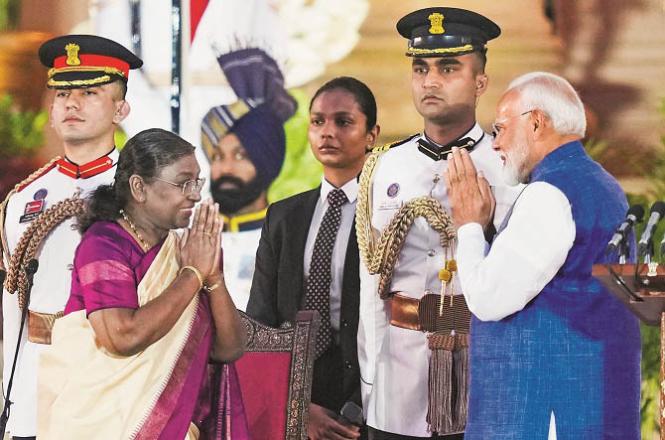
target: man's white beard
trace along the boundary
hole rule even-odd
[[[510,186],[515,186],[521,183],[525,183],[526,178],[521,171],[524,167],[527,155],[527,148],[525,144],[522,147],[516,148],[511,151],[506,153],[504,165],[502,169],[502,176],[506,184]]]

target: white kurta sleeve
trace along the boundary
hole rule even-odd
[[[575,226],[569,201],[559,189],[545,182],[536,182],[528,186],[517,200],[507,226],[495,239],[489,251],[481,227],[478,223],[465,224],[458,229],[458,244],[456,257],[461,285],[470,311],[479,319],[485,321],[499,320],[523,309],[543,288],[553,278],[565,261],[575,239]]]

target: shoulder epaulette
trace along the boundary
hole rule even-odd
[[[20,182],[16,185],[13,192],[17,193],[22,191],[26,187],[34,181],[47,173],[56,166],[57,161],[62,157],[58,156],[49,161],[49,162],[37,170],[30,174],[27,178]]]
[[[392,148],[399,146],[408,142],[415,138],[415,137],[419,136],[419,133],[418,133],[401,140],[400,140],[380,146],[373,148],[372,151],[373,153],[378,152],[384,152],[389,150]]]
[[[2,259],[3,253],[9,256],[9,251],[4,224],[6,215],[6,207],[11,197],[22,190],[35,180],[48,172],[56,166],[56,162],[60,159],[59,155],[31,174],[25,179],[14,186],[14,187],[7,195],[0,205],[0,267],[4,266]]]

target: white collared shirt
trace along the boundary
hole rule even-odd
[[[334,330],[339,330],[342,298],[343,277],[345,261],[349,237],[353,226],[358,189],[358,180],[354,178],[340,188],[345,194],[348,200],[341,208],[342,214],[339,228],[332,253],[331,265],[330,312],[331,325]],[[322,180],[320,195],[314,211],[307,238],[305,249],[303,267],[304,281],[307,282],[315,242],[323,217],[329,206],[327,199],[328,195],[335,187],[324,178]]]

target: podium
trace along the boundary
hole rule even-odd
[[[665,269],[659,265],[650,268],[645,264],[615,264],[611,265],[593,265],[592,275],[600,281],[609,291],[626,305],[640,320],[649,325],[660,325],[660,409],[659,413],[661,440],[665,440]]]

